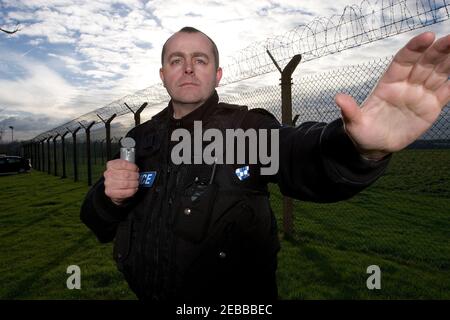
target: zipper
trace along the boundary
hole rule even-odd
[[[164,228],[163,223],[163,215],[166,211],[165,209],[168,192],[167,193],[168,188],[168,184],[170,177],[170,170],[168,165],[165,176],[165,184],[163,201],[160,207],[163,210],[159,210],[157,220],[155,231],[158,234],[155,234],[155,246],[154,263],[155,263],[154,267],[155,271],[153,275],[152,284],[152,288],[154,289],[158,299],[161,298],[162,289],[162,285],[163,277],[158,282],[158,277],[163,266],[160,260],[160,248],[161,236],[164,235],[162,228]]]
[[[163,162],[167,165],[164,169],[164,180],[161,182],[164,186],[162,201],[158,209],[156,223],[155,222],[156,228],[152,227],[155,233],[154,238],[154,252],[152,262],[154,269],[153,276],[151,282],[151,286],[153,293],[153,297],[155,300],[159,300],[164,292],[164,277],[158,280],[159,275],[164,273],[164,267],[161,260],[160,246],[161,240],[167,240],[167,231],[162,229],[167,227],[164,224],[164,219],[163,215],[166,214],[169,208],[167,206],[169,195],[168,191],[169,187],[173,183],[169,183],[171,178],[172,170],[168,155],[170,150],[169,146],[168,135],[166,137],[166,145],[165,156]],[[166,239],[160,239],[163,235]]]
[[[164,197],[165,189],[163,186],[167,183],[166,167],[160,165],[155,169],[159,170],[155,183],[155,190],[148,204],[149,208],[145,216],[143,225],[144,227],[141,231],[141,246],[142,250],[140,262],[142,263],[141,269],[144,276],[137,279],[137,281],[143,281],[137,285],[143,287],[143,295],[155,300],[159,300],[159,293],[155,285],[158,273],[159,241],[160,234],[159,230],[160,218],[159,214],[163,208],[164,202],[165,199],[161,199],[162,194]],[[163,164],[165,159],[159,159],[159,164]]]

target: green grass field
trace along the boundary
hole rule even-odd
[[[282,233],[280,194],[276,186],[272,186],[272,204],[278,220],[282,242],[278,273],[279,292],[282,299],[450,299],[450,150],[407,150],[395,155],[385,176],[371,187],[349,201],[332,204],[314,204],[295,201],[295,233],[293,239],[285,240]],[[113,263],[111,244],[99,244],[93,235],[79,220],[79,208],[88,189],[84,180],[77,183],[35,171],[29,174],[0,176],[0,299],[135,299]],[[377,264],[381,270],[381,290],[368,290],[366,286],[366,267]],[[69,290],[66,286],[68,265],[78,265],[81,269],[81,290]]]

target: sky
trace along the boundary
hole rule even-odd
[[[184,26],[193,26],[207,33],[218,45],[223,66],[239,51],[253,43],[285,33],[301,24],[305,24],[317,17],[328,17],[342,12],[345,6],[361,3],[354,0],[317,1],[313,0],[249,0],[227,1],[185,0],[152,0],[148,1],[128,0],[109,1],[103,0],[90,1],[60,0],[0,0],[0,26],[11,31],[19,23],[20,31],[12,35],[0,32],[0,128],[3,132],[3,142],[10,142],[10,126],[14,126],[14,140],[30,139],[42,132],[58,126],[85,113],[104,106],[117,99],[160,82],[159,75],[161,47],[169,36]],[[347,65],[386,55],[393,54],[413,36],[426,30],[420,29],[355,49],[347,53],[307,62],[301,71],[305,73],[325,71],[336,65]],[[450,23],[446,22],[426,27],[441,36],[450,30]],[[280,74],[274,73],[259,81],[277,83]]]

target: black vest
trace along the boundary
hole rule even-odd
[[[276,222],[270,206],[268,188],[258,177],[259,169],[257,165],[250,165],[250,178],[243,182],[238,179],[235,173],[236,168],[244,165],[210,164],[188,164],[174,165],[170,159],[171,144],[170,139],[171,131],[180,125],[191,131],[191,125],[170,119],[170,106],[145,123],[132,130],[129,135],[136,140],[136,162],[141,172],[153,172],[156,176],[151,186],[142,186],[132,200],[132,209],[126,220],[119,224],[114,244],[114,257],[120,270],[137,296],[142,299],[159,300],[177,299],[203,301],[245,300],[277,299],[276,274],[276,255],[279,249]],[[214,128],[221,130],[238,128],[248,112],[247,108],[210,101],[201,117],[203,129]]]

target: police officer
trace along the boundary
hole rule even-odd
[[[136,140],[136,164],[118,159],[109,161],[103,176],[89,191],[81,208],[81,219],[95,234],[101,243],[114,241],[114,260],[138,298],[156,300],[176,299],[210,301],[222,301],[236,299],[272,300],[277,298],[276,271],[279,246],[275,219],[269,203],[268,182],[277,183],[284,195],[307,201],[332,202],[347,199],[371,184],[384,172],[392,152],[401,150],[421,135],[431,126],[450,99],[449,72],[450,36],[435,41],[432,33],[424,33],[414,38],[399,51],[376,87],[360,108],[351,97],[339,93],[335,99],[343,118],[329,123],[308,122],[294,128],[283,126],[267,111],[220,103],[216,90],[222,75],[217,47],[209,37],[194,28],[185,27],[168,39],[163,48],[160,76],[171,98],[168,107],[148,121],[132,129],[127,135]],[[244,165],[224,163],[175,164],[170,154],[175,145],[170,136],[178,128],[193,133],[194,121],[201,121],[204,129],[213,128],[223,132],[228,129],[277,129],[279,134],[279,170],[275,175],[261,175],[261,163]]]

